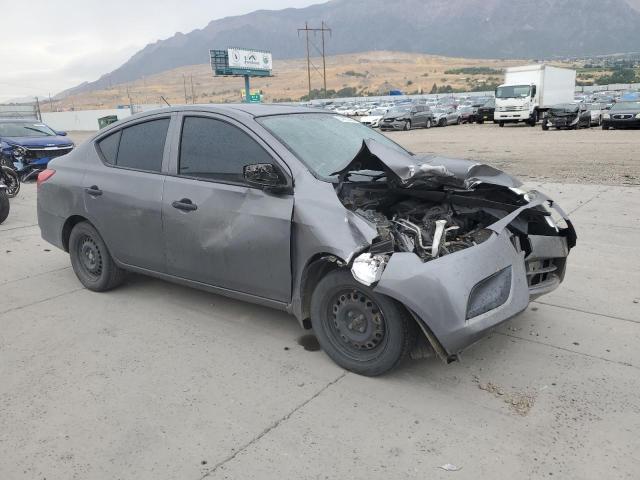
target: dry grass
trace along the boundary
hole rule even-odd
[[[348,86],[373,94],[383,93],[394,87],[407,92],[423,91],[428,94],[433,85],[450,85],[455,88],[468,88],[475,81],[502,81],[502,75],[445,75],[446,70],[465,67],[489,67],[497,69],[527,63],[527,60],[487,60],[455,58],[418,54],[379,51],[327,57],[327,73],[328,89],[338,90]],[[190,78],[192,74],[197,103],[235,102],[240,100],[240,91],[243,86],[242,78],[222,78],[213,76],[209,64],[184,67],[160,73],[135,82],[115,86],[109,89],[71,96],[53,105],[59,110],[76,109],[109,108],[129,103],[127,90],[134,104],[161,103],[161,94],[171,103],[185,103],[183,76],[186,80],[188,102],[191,103],[190,92]],[[274,77],[253,80],[252,87],[262,89],[266,102],[288,99],[298,101],[308,90],[306,59],[276,60],[274,64]],[[316,71],[312,71],[312,87],[322,88],[322,78]],[[321,59],[315,57],[312,62],[321,70]],[[349,75],[350,70],[364,76]]]

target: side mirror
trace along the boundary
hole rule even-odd
[[[56,135],[61,136],[67,136],[67,132],[65,131],[55,131]]]
[[[290,189],[288,188],[287,183],[283,176],[275,165],[268,163],[261,163],[257,164],[251,164],[243,166],[243,178],[249,185],[261,188],[274,193],[288,193]]]

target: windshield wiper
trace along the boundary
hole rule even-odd
[[[39,133],[41,133],[47,136],[54,136],[49,133],[45,131],[40,130],[36,128],[30,127],[24,127],[25,129],[35,131]]]

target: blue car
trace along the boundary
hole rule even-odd
[[[40,121],[8,118],[0,120],[0,159],[3,164],[13,168],[18,174],[22,182],[35,179],[40,171],[46,169],[48,162],[53,159],[71,152],[75,146],[73,142],[66,137],[66,132],[55,131]]]

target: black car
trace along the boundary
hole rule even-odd
[[[486,121],[490,121],[494,122],[495,104],[495,99],[491,98],[485,104],[478,108],[476,115],[476,121],[478,124],[482,124]]]
[[[621,102],[614,104],[610,110],[604,113],[602,117],[602,129],[607,130],[610,128],[640,128],[640,101],[631,101],[629,102]]]
[[[409,130],[414,127],[421,127],[430,128],[435,124],[433,112],[427,106],[421,105],[408,105],[395,107],[389,110],[379,124],[381,131],[392,130]]]
[[[558,129],[564,128],[569,129],[590,128],[591,124],[591,113],[585,104],[560,104],[553,107],[549,110],[546,118],[542,122],[542,129],[547,130],[551,127]]]

